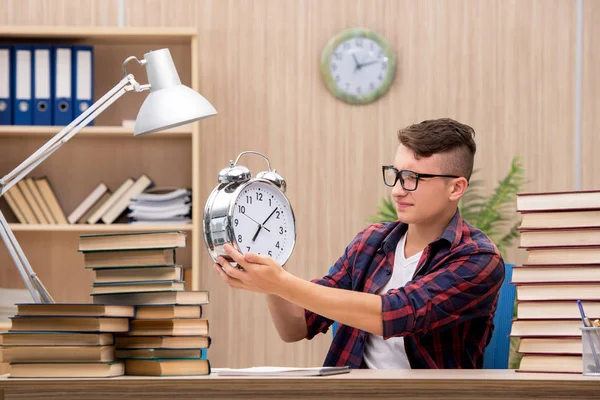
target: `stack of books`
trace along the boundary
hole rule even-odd
[[[150,223],[154,224],[161,223],[169,223],[186,224],[191,223],[191,190],[183,188],[153,188],[132,198],[129,207],[130,212],[128,214],[129,222],[135,224],[141,224]]]
[[[130,330],[116,336],[116,358],[124,362],[126,375],[149,375],[158,376],[181,375],[205,375],[210,373],[210,364],[206,354],[210,343],[208,319],[203,318],[203,306],[209,302],[207,291],[185,291],[185,283],[182,279],[182,266],[176,264],[175,248],[185,247],[186,234],[179,231],[92,235],[81,235],[79,248],[84,254],[85,266],[94,270],[93,297],[94,304],[134,306],[136,312],[130,323]]]
[[[583,325],[581,312],[576,301],[581,300],[587,317],[594,319],[600,318],[600,191],[579,191],[575,192],[531,193],[517,195],[517,209],[522,215],[520,246],[527,251],[527,262],[513,269],[512,283],[516,285],[517,301],[517,318],[513,321],[511,335],[520,338],[519,353],[523,355],[519,371],[542,372],[582,373],[582,338],[580,329]],[[600,355],[600,339],[595,347]]]
[[[115,357],[114,333],[128,333],[130,320],[134,315],[134,306],[108,306],[97,304],[29,304],[17,304],[18,310],[16,316],[12,317],[10,330],[2,334],[1,361],[10,363],[10,376],[25,378],[52,377],[79,377],[83,378],[120,376],[124,374],[125,368],[123,362],[118,362]]]

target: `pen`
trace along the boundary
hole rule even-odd
[[[592,331],[588,332],[584,331],[581,335],[586,336],[590,346],[594,360],[597,370],[600,370],[600,364],[591,335],[594,333]],[[580,312],[582,320],[584,327],[592,327],[593,325],[590,320],[586,316],[584,312],[581,300],[577,300],[577,302]]]

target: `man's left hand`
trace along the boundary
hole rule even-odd
[[[281,289],[288,273],[280,264],[271,257],[254,253],[246,253],[245,256],[228,243],[223,247],[227,253],[242,269],[236,268],[222,256],[218,257],[214,268],[223,280],[231,287],[240,289],[268,294],[277,294]]]

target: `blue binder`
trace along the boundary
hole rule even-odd
[[[34,46],[33,52],[33,125],[52,125],[52,93],[51,84],[53,64],[52,59],[53,52],[51,46]]]
[[[69,124],[73,119],[72,84],[72,46],[53,46],[53,54],[52,58],[53,62],[52,90],[54,94],[52,112],[54,125],[64,126]]]
[[[93,67],[93,46],[73,46],[73,75],[72,79],[73,85],[73,97],[74,101],[73,118],[77,117],[87,110],[93,103],[93,96],[94,92],[93,87],[94,68]],[[93,125],[93,121],[88,124]]]
[[[32,74],[33,70],[32,65],[32,47],[25,45],[15,45],[13,48],[13,74],[14,78],[12,82],[14,104],[13,102],[13,125],[32,125],[32,108],[33,103],[32,94]]]
[[[12,49],[10,45],[6,45],[0,44],[0,125],[12,125],[12,99],[11,91],[12,71],[11,62],[12,64]]]

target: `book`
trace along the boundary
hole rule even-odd
[[[125,335],[132,336],[160,336],[164,335],[169,336],[204,336],[208,335],[209,327],[208,319],[166,319],[144,320],[132,319],[129,330]]]
[[[95,283],[129,283],[139,281],[183,281],[183,268],[180,266],[167,266],[165,267],[128,267],[106,268],[94,269],[93,271]]]
[[[570,265],[542,265],[536,266],[532,265],[516,266],[513,267],[512,276],[513,281],[522,283],[537,282],[600,282],[600,264],[596,265],[588,265],[584,266]]]
[[[12,197],[17,205],[23,216],[27,221],[28,224],[38,224],[39,222],[36,217],[20,189],[19,189],[18,185],[14,185],[9,191]]]
[[[78,363],[60,363],[52,362],[50,363],[11,363],[11,368],[10,377],[23,378],[106,378],[124,375],[124,364],[121,362],[110,362]]]
[[[528,258],[524,266],[539,265],[577,265],[600,264],[600,246],[579,246],[577,247],[558,247],[536,248],[531,248],[527,249]]]
[[[207,359],[207,353],[206,348],[192,349],[160,349],[148,348],[146,349],[117,349],[115,353],[116,358],[121,359],[141,358],[148,359],[184,359],[188,358],[193,359]]]
[[[29,188],[26,182],[27,177],[16,184],[19,189],[25,198],[27,203],[35,216],[35,219],[41,224],[49,224],[48,220],[46,219]]]
[[[94,224],[98,222],[101,218],[117,201],[134,183],[134,180],[131,178],[126,178],[121,184],[99,208],[87,219],[87,223]]]
[[[537,230],[520,229],[520,248],[535,248],[561,246],[563,247],[592,245],[596,246],[600,246],[600,228],[584,228],[580,229],[570,228],[543,229]]]
[[[99,304],[134,305],[170,305],[174,304],[187,305],[199,305],[208,304],[209,300],[209,291],[165,291],[163,292],[129,293],[127,294],[101,294],[93,296],[94,303]]]
[[[205,359],[128,359],[124,361],[125,365],[125,371],[126,375],[167,376],[207,375],[211,373],[210,362]]]
[[[287,377],[294,376],[325,376],[337,374],[349,373],[351,370],[349,366],[327,367],[313,367],[303,368],[266,366],[264,367],[256,367],[237,369],[223,368],[215,369],[214,372],[221,376],[283,376]]]
[[[524,337],[520,339],[517,353],[522,354],[554,354],[556,353],[565,354],[582,355],[582,337],[559,337],[537,338]]]
[[[34,178],[34,182],[51,212],[54,218],[58,224],[67,224],[68,222],[53,189],[52,188],[49,181],[47,177],[42,177],[38,178]]]
[[[101,219],[104,223],[109,224],[113,223],[122,213],[124,213],[131,201],[131,198],[141,193],[148,188],[154,185],[153,181],[148,176],[143,174],[136,180],[134,184],[129,187],[106,211],[102,216]]]
[[[88,303],[19,303],[17,306],[17,316],[49,316],[98,317],[126,317],[133,318],[135,315],[135,308],[132,306],[126,306],[108,305]]]
[[[517,319],[513,321],[510,336],[513,337],[555,337],[560,336],[581,337],[581,332],[580,328],[583,327],[581,318],[577,319],[568,319],[554,320],[540,319],[536,320],[532,319],[526,320]]]
[[[11,332],[18,331],[37,331],[84,332],[129,332],[129,318],[95,317],[39,317],[19,316],[11,318]]]
[[[34,182],[33,178],[28,177],[23,180],[28,187],[32,195],[39,207],[44,217],[48,224],[57,224],[57,222],[44,199],[37,186]]]
[[[163,319],[186,318],[202,318],[203,310],[201,305],[152,305],[148,306],[136,306],[136,319]]]
[[[88,221],[91,217],[93,215],[109,200],[113,193],[111,190],[107,190],[85,213],[77,222],[77,224],[88,224]]]
[[[94,283],[91,295],[94,296],[100,294],[115,294],[141,292],[153,292],[151,291],[161,292],[167,290],[185,291],[185,281],[146,281],[144,282],[97,283]]]
[[[92,234],[80,235],[79,246],[78,251],[82,252],[99,251],[126,250],[155,249],[180,248],[186,246],[186,234],[182,231],[157,231],[155,232],[136,232],[124,233]]]
[[[522,214],[520,229],[539,229],[562,228],[600,228],[600,209],[595,210],[575,211],[574,210],[562,211],[552,211],[526,212]]]
[[[516,372],[536,372],[559,373],[575,373],[582,374],[583,370],[583,361],[581,355],[570,355],[542,354],[526,354],[522,356],[519,368]]]
[[[7,346],[0,349],[1,359],[4,362],[100,362],[104,362],[115,361],[115,346]]]
[[[540,315],[547,319],[573,319],[581,317],[576,300],[551,300],[547,301],[539,300],[532,300],[530,301],[518,301],[516,306],[518,319],[539,319]],[[587,316],[592,319],[600,319],[600,293],[598,293],[598,300],[585,301],[583,304]]]
[[[86,212],[90,210],[109,190],[106,184],[102,182],[91,191],[86,197],[69,215],[67,219],[70,224],[74,224],[80,220]]]
[[[132,198],[132,202],[140,202],[144,201],[151,202],[163,202],[191,196],[191,190],[185,188],[163,187],[155,187],[150,189],[149,189],[144,192],[137,195]]]
[[[176,253],[175,249],[150,249],[148,250],[111,251],[97,252],[84,252],[84,260],[85,268],[109,268],[114,267],[119,268],[123,267],[176,266]]]
[[[3,346],[94,346],[104,346],[113,345],[115,341],[113,334],[107,333],[89,333],[67,332],[50,332],[40,331],[38,332],[6,332],[0,333]]]
[[[211,344],[211,338],[208,336],[164,336],[119,336],[115,337],[116,349],[146,349],[150,348],[155,349],[170,349],[209,348]]]
[[[510,282],[516,286],[516,294],[517,300],[579,300],[597,300],[600,294],[600,282],[545,282],[534,282],[530,283]]]
[[[22,224],[27,224],[29,223],[27,219],[23,213],[19,208],[16,201],[15,200],[12,195],[10,190],[3,195],[12,212],[14,213],[17,218],[18,222]]]
[[[600,190],[591,190],[589,191],[551,192],[525,193],[520,193],[516,195],[517,203],[517,212],[544,210],[580,210],[600,208]]]

